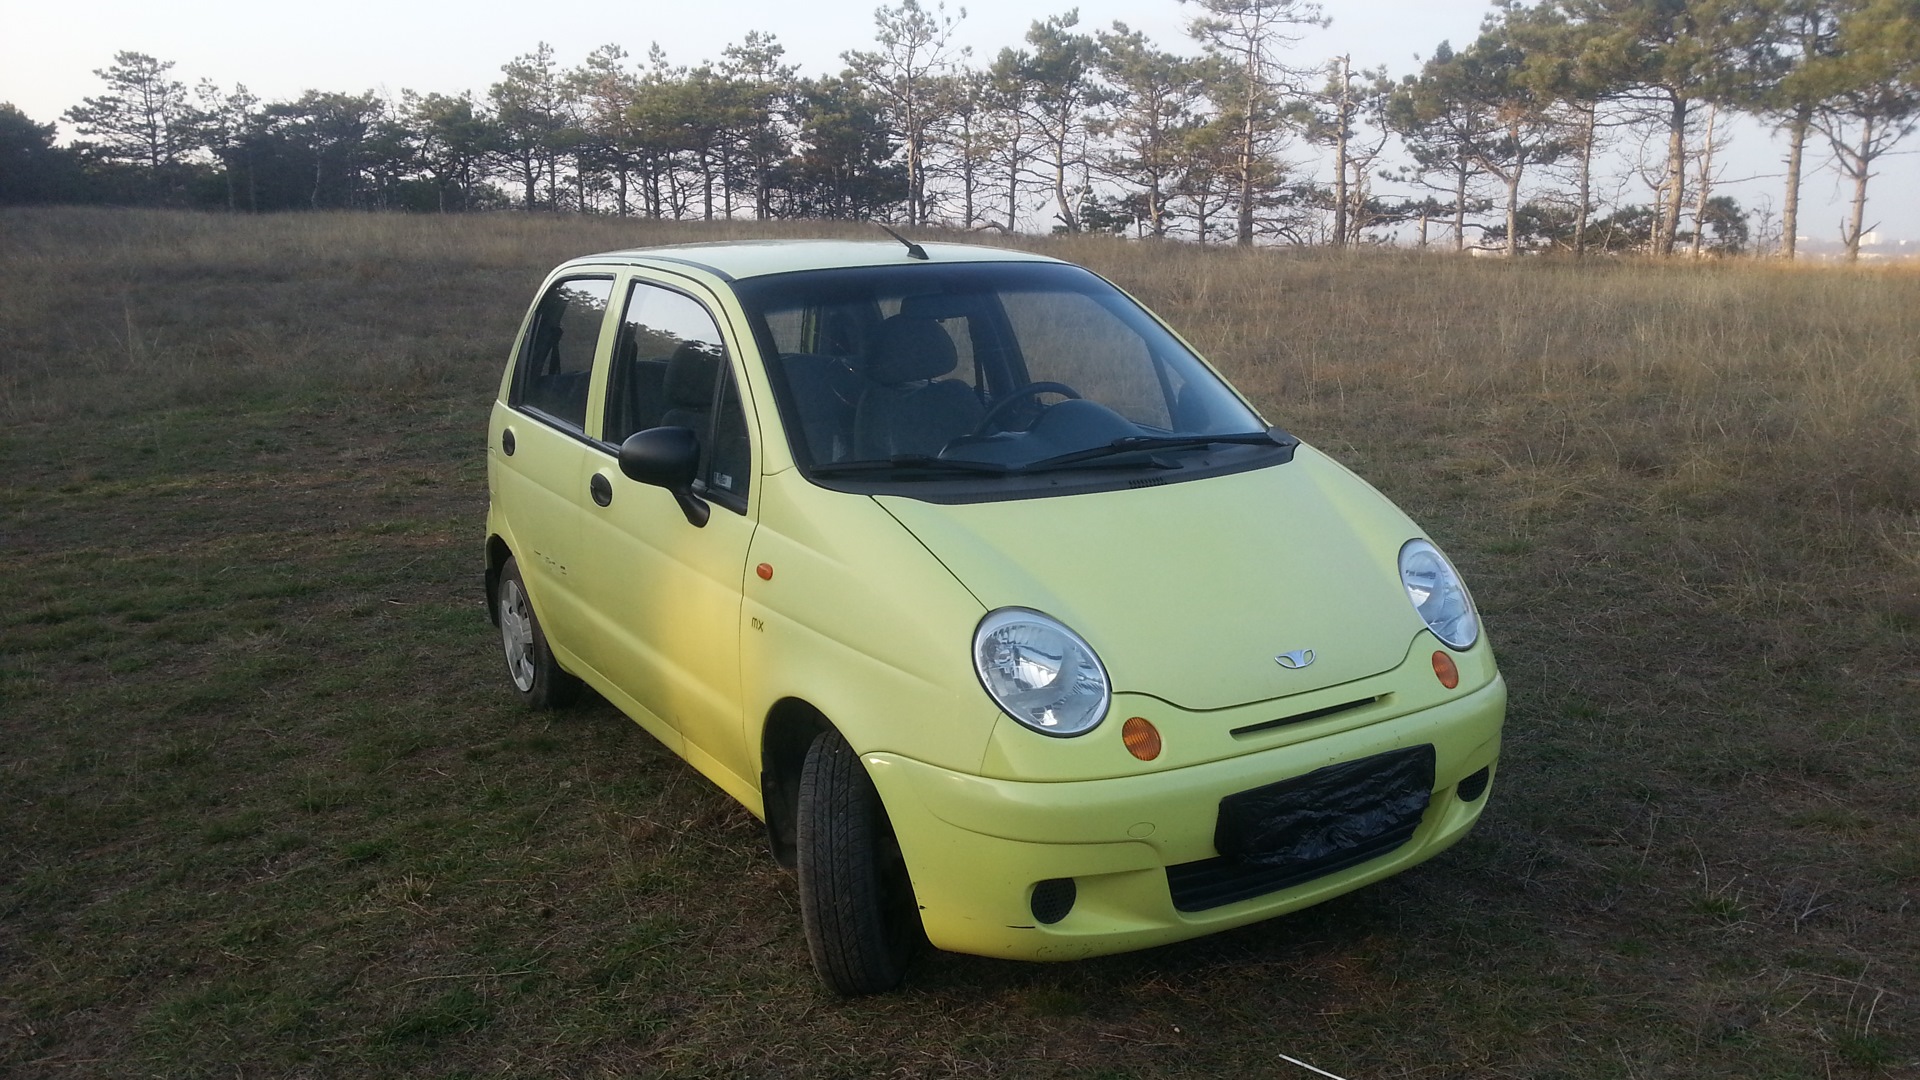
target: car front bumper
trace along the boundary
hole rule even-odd
[[[1066,960],[1145,948],[1224,930],[1303,908],[1404,870],[1448,848],[1470,830],[1485,806],[1499,752],[1507,689],[1498,676],[1479,690],[1406,715],[1306,741],[1185,768],[1098,780],[1040,783],[992,779],[955,772],[885,752],[863,756],[901,844],[929,940],[944,950],[1013,959]],[[1410,840],[1366,860],[1262,895],[1196,910],[1177,902],[1167,869],[1215,859],[1214,832],[1222,798],[1336,764],[1421,745],[1434,747],[1433,794]],[[1058,922],[1042,923],[1036,914],[1035,887],[1071,878],[1072,907]],[[1056,902],[1062,886],[1045,886]]]

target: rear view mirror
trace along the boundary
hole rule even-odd
[[[657,427],[634,433],[623,442],[618,453],[618,461],[622,474],[637,482],[663,488],[673,496],[690,523],[703,528],[710,516],[710,506],[692,491],[692,486],[698,472],[700,449],[698,437],[691,429],[683,427]]]

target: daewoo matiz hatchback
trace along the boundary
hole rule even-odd
[[[1097,274],[1056,260],[1005,250],[883,242],[746,242],[618,252],[572,260],[551,273],[525,318],[490,417],[486,590],[515,691],[532,707],[560,706],[589,685],[767,823],[774,858],[797,871],[805,934],[823,982],[849,995],[896,986],[917,943],[994,957],[1061,960],[1158,945],[1273,917],[1399,872],[1454,844],[1481,815],[1497,763],[1506,691],[1465,586],[1434,542],[1366,483],[1265,419],[1159,320]]]

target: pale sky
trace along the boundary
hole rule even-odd
[[[91,0],[79,8],[40,0],[0,0],[0,95],[38,122],[47,123],[103,86],[92,71],[108,67],[116,50],[140,51],[176,63],[171,75],[190,86],[204,77],[229,90],[238,82],[264,100],[292,99],[307,89],[486,93],[503,64],[546,40],[562,66],[574,66],[601,44],[618,43],[637,59],[656,41],[676,65],[714,58],[753,29],[774,34],[806,75],[838,71],[842,50],[871,47],[875,3],[810,0],[629,0],[608,4],[338,0],[314,5],[230,0]],[[1357,67],[1387,66],[1395,77],[1409,72],[1444,39],[1461,46],[1471,40],[1488,5],[1482,0],[1323,0],[1332,27],[1308,32],[1290,59],[1301,67],[1347,52]],[[1076,5],[976,0],[946,7],[951,16],[965,8],[955,40],[972,47],[974,64],[985,65],[1004,46],[1019,45],[1030,22]],[[1873,183],[1867,217],[1891,237],[1920,239],[1920,134],[1915,134]],[[1081,28],[1102,28],[1121,20],[1172,51],[1198,51],[1183,29],[1195,8],[1174,0],[1081,0]],[[1779,203],[1782,148],[1754,124],[1736,131],[1722,185],[1749,209]],[[1801,234],[1837,240],[1843,194],[1831,169],[1808,178]],[[1629,190],[1628,202],[1650,201],[1644,187]]]

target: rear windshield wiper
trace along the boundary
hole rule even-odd
[[[844,476],[874,473],[960,472],[973,474],[1002,475],[1012,471],[1007,465],[991,462],[939,458],[921,454],[906,454],[883,459],[871,459],[825,463],[811,466],[810,473],[817,476]]]
[[[1276,426],[1264,431],[1215,434],[1201,434],[1124,436],[1105,444],[1043,459],[1018,467],[1019,472],[1041,471],[1131,453],[1199,448],[1220,444],[1271,445],[1290,450],[1298,445],[1298,440]]]

